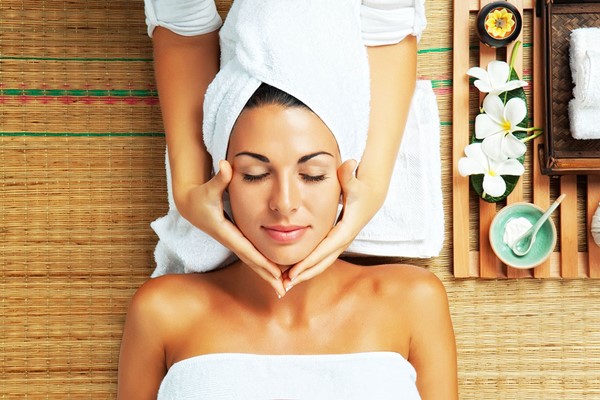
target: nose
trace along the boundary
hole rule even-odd
[[[276,180],[276,181],[272,188],[270,203],[270,209],[284,215],[289,215],[298,210],[300,202],[301,195],[298,181],[292,177],[285,177]]]

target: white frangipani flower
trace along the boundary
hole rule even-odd
[[[491,158],[497,160],[509,158],[517,158],[523,156],[526,151],[526,145],[512,134],[514,131],[526,131],[526,129],[518,126],[527,115],[527,110],[525,102],[521,99],[516,97],[511,99],[504,105],[501,99],[497,95],[488,94],[484,100],[483,105],[484,113],[478,115],[475,120],[475,134],[477,139],[483,139],[483,151]]]
[[[487,72],[485,69],[478,67],[472,67],[467,72],[468,75],[478,79],[473,84],[482,92],[498,95],[501,93],[527,86],[527,82],[520,80],[513,80],[509,81],[510,75],[510,67],[506,62],[494,60],[490,62],[487,67]]]
[[[481,143],[474,143],[465,147],[464,151],[467,157],[461,158],[458,162],[458,167],[459,173],[463,176],[484,174],[483,185],[484,195],[488,195],[492,197],[498,197],[503,195],[506,190],[506,184],[501,175],[521,176],[524,172],[524,167],[517,159],[494,160],[487,157],[483,150]]]

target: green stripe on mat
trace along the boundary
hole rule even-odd
[[[431,80],[432,86],[433,88],[450,87],[452,86],[452,79],[433,79]]]
[[[450,47],[446,47],[444,48],[429,48],[421,49],[417,51],[418,54],[435,53],[439,53],[448,52],[452,50],[452,48]]]
[[[19,96],[42,97],[46,96],[55,97],[71,96],[76,97],[87,97],[85,96],[97,97],[157,97],[159,93],[155,90],[133,89],[19,89],[9,88],[7,89],[0,89],[0,96]],[[452,79],[431,79],[433,88],[452,87]]]
[[[150,62],[154,60],[151,58],[79,58],[71,57],[73,58],[65,57],[28,57],[6,56],[0,56],[0,60],[7,60],[30,61],[64,61],[87,62],[99,61],[104,62]]]
[[[0,137],[164,137],[166,134],[159,132],[142,132],[120,133],[109,132],[101,133],[95,133],[87,132],[81,133],[59,132],[0,132]]]
[[[442,126],[452,126],[453,124],[453,122],[451,121],[441,121],[440,124]],[[474,120],[470,120],[469,123],[469,125],[473,125],[475,124]]]
[[[440,53],[449,52],[453,50],[453,48],[451,47],[441,47],[439,48],[428,48],[420,49],[416,52],[419,54],[434,53]],[[525,48],[527,48],[532,47],[532,43],[524,43],[521,45]],[[480,45],[473,45],[468,47],[471,50],[478,49]]]
[[[38,61],[64,61],[87,62],[99,61],[104,62],[152,62],[153,58],[88,58],[66,57],[28,57],[6,56],[0,56],[0,60]],[[437,53],[451,52],[453,47],[441,47],[439,48],[427,48],[418,50],[418,54]],[[532,43],[523,43],[524,48],[532,47]],[[470,46],[471,50],[476,48],[479,46]]]
[[[129,97],[133,96],[138,97],[153,97],[157,96],[157,92],[154,90],[128,89],[46,89],[0,89],[0,95],[9,96],[51,96],[55,97],[62,96],[69,96],[82,97],[86,96],[103,97]]]

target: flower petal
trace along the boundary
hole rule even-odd
[[[488,74],[486,70],[482,68],[478,67],[472,67],[467,71],[467,75],[474,77],[480,80],[488,81]]]
[[[526,145],[521,141],[511,134],[507,134],[504,138],[502,142],[502,148],[501,150],[504,155],[509,158],[516,158],[520,157],[524,155],[527,149]]]
[[[486,93],[490,93],[494,92],[494,90],[487,80],[477,80],[474,82],[474,86],[481,92]]]
[[[490,62],[487,67],[487,71],[490,83],[491,83],[492,87],[497,88],[501,87],[508,81],[510,74],[510,67],[506,62],[500,61],[495,60]]]
[[[497,174],[502,175],[521,176],[524,172],[524,166],[516,159],[511,158],[503,161],[494,165],[495,171]]]
[[[501,99],[496,95],[492,94],[488,94],[485,98],[483,102],[483,108],[486,114],[487,114],[493,119],[498,122],[502,121],[504,117],[504,105]]]
[[[506,189],[506,184],[503,178],[499,175],[493,176],[486,174],[483,180],[483,189],[486,194],[493,197],[498,197],[503,195]]]
[[[476,175],[485,173],[484,169],[479,163],[472,159],[467,157],[464,157],[458,160],[458,170],[461,176]]]
[[[479,164],[484,171],[488,168],[488,157],[484,154],[481,143],[473,143],[466,146],[464,150],[465,154],[469,159],[473,160]]]
[[[504,115],[506,119],[510,122],[514,130],[517,125],[524,120],[527,114],[527,108],[525,102],[520,98],[515,97],[509,100],[506,104],[504,111]]]
[[[507,158],[502,149],[502,143],[504,139],[505,133],[498,133],[493,135],[492,135],[485,138],[482,143],[482,150],[490,159],[495,160],[504,160]]]
[[[502,92],[510,91],[519,88],[524,87],[528,85],[528,83],[522,80],[513,80],[506,82],[502,87]]]
[[[479,114],[475,120],[475,133],[477,139],[483,139],[487,137],[498,133],[503,132],[503,128],[487,114]]]

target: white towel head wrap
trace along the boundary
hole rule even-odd
[[[245,104],[262,82],[266,83],[290,94],[304,103],[316,113],[330,129],[336,138],[343,160],[352,159],[359,161],[365,146],[368,127],[370,94],[368,59],[361,37],[359,17],[359,3],[353,0],[236,0],[220,32],[221,55],[221,69],[207,91],[204,104],[204,139],[208,152],[212,155],[214,172],[218,171],[218,162],[225,158],[231,131]]]

